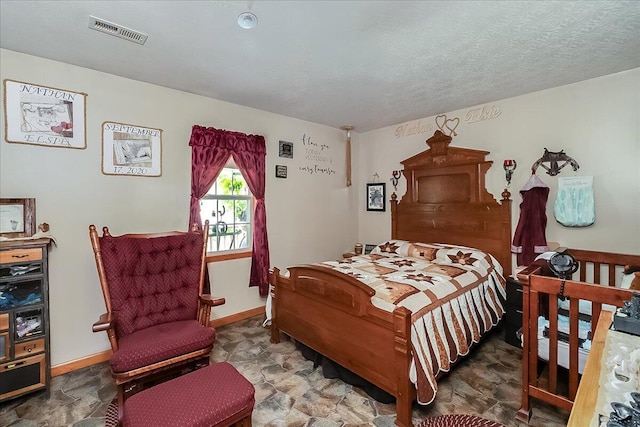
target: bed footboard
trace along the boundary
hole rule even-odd
[[[278,343],[283,333],[313,349],[396,397],[397,414],[396,425],[404,427],[412,426],[412,403],[415,398],[415,388],[408,378],[411,361],[411,344],[410,337],[411,313],[406,308],[398,308],[392,313],[375,307],[370,300],[375,291],[356,279],[322,266],[304,265],[289,268],[289,277],[284,277],[276,267],[272,270],[269,277],[273,289],[272,308],[271,342]]]

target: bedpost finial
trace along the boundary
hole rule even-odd
[[[502,201],[506,201],[510,200],[511,194],[507,188],[505,188],[501,195],[502,195]]]

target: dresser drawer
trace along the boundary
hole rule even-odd
[[[523,293],[522,284],[514,279],[509,278],[507,281],[506,293],[507,297],[507,304],[509,304],[521,308],[523,303],[522,304],[523,298]]]
[[[8,362],[0,365],[0,401],[32,391],[47,387],[46,364],[46,354],[41,354],[27,358]]]
[[[16,262],[33,261],[42,260],[42,248],[26,248],[24,249],[15,249],[0,251],[0,264],[14,263]]]
[[[44,338],[40,339],[22,342],[15,344],[15,358],[18,358],[42,352],[45,350],[45,342]]]
[[[523,322],[523,312],[521,307],[517,307],[512,305],[507,305],[506,312],[506,322],[511,324],[520,328]]]
[[[9,326],[9,314],[7,313],[3,313],[5,314],[0,314],[0,331],[8,330]]]

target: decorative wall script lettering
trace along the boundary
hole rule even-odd
[[[401,138],[418,134],[428,133],[432,133],[434,129],[432,124],[424,122],[420,120],[416,121],[405,123],[397,127],[395,133],[396,138]]]
[[[465,118],[466,123],[476,123],[481,121],[490,120],[499,117],[501,114],[501,110],[494,105],[490,106],[484,106],[467,111]]]
[[[304,171],[312,175],[315,174],[325,174],[330,176],[336,174],[336,172],[334,169],[327,167],[321,167],[316,164],[312,165],[299,166],[299,170]]]
[[[336,170],[329,166],[332,162],[332,158],[330,152],[330,147],[328,144],[320,143],[316,143],[309,135],[303,134],[302,141],[305,153],[304,158],[307,162],[307,164],[303,166],[299,166],[299,171],[304,171],[312,175],[315,174],[322,174],[330,176],[336,174]]]

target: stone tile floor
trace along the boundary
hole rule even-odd
[[[286,340],[276,345],[269,343],[269,330],[262,327],[260,316],[218,328],[218,340],[212,356],[212,362],[227,360],[256,386],[256,404],[253,416],[253,426],[344,427],[368,426],[389,427],[394,425],[396,404],[382,404],[372,399],[361,390],[336,379],[323,378],[321,367],[316,368],[297,351],[293,343]],[[520,427],[525,425],[515,421],[515,415],[520,405],[521,352],[503,341],[501,330],[497,330],[480,345],[467,360],[455,367],[451,374],[441,379],[436,400],[427,407],[414,405],[413,418],[416,424],[428,416],[456,413],[472,414],[500,422],[508,426]],[[116,393],[106,362],[53,378],[49,399],[43,391],[15,399],[0,404],[0,427],[65,426],[83,427],[104,426],[107,408]],[[568,419],[568,413],[534,400],[531,425],[548,427],[565,426]]]

